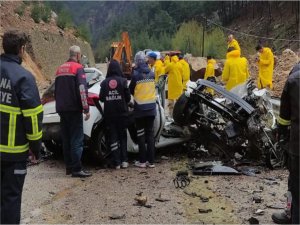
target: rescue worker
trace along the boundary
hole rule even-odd
[[[165,71],[168,76],[168,102],[169,116],[172,117],[173,113],[174,105],[177,99],[179,98],[183,91],[183,85],[182,80],[183,82],[182,72],[182,68],[180,64],[178,63],[179,59],[178,59],[177,55],[175,55],[171,57],[171,62],[165,67]]]
[[[0,64],[1,71],[0,78],[0,91],[1,139],[0,155],[1,161],[1,224],[20,224],[21,204],[22,193],[25,177],[27,173],[26,165],[30,149],[37,160],[39,157],[39,152],[41,148],[43,108],[41,104],[38,90],[36,84],[35,79],[32,74],[21,66],[22,58],[25,53],[25,46],[29,39],[27,35],[23,32],[18,30],[11,30],[4,33],[3,38],[3,43],[4,54],[1,55]]]
[[[288,166],[289,174],[288,187],[291,193],[292,200],[291,215],[291,224],[300,224],[299,215],[299,205],[300,199],[299,195],[300,191],[299,184],[300,181],[299,176],[300,153],[299,144],[299,118],[300,110],[299,112],[300,94],[300,61],[292,70],[287,80],[282,93],[281,98],[280,112],[278,120],[278,133],[279,139],[286,139],[287,136],[289,136]],[[272,219],[276,222],[290,222],[288,218],[284,218],[284,214],[282,215],[272,215]],[[275,219],[280,219],[279,221]]]
[[[87,89],[86,76],[83,68],[80,63],[81,55],[81,51],[79,46],[74,45],[70,47],[69,51],[70,57],[68,61],[58,67],[55,80],[55,89],[56,111],[59,113],[61,121],[60,122],[62,134],[64,159],[66,164],[66,175],[72,174],[72,177],[86,177],[91,176],[91,173],[83,170],[82,168],[81,159],[83,148],[84,133],[83,132],[83,112],[85,115],[85,120],[88,120],[90,116],[89,109],[87,102]]]
[[[147,54],[148,58],[148,62],[150,66],[152,71],[154,72],[155,76],[155,83],[157,83],[159,79],[160,76],[165,74],[164,70],[164,66],[163,62],[159,59],[157,54],[155,52],[151,52]]]
[[[214,69],[216,62],[211,56],[207,56],[207,66],[205,71],[204,78],[206,80],[210,80],[208,81],[215,82],[216,84],[215,71],[215,67]],[[206,91],[212,95],[214,95],[214,90],[210,88],[206,88]]]
[[[190,79],[190,69],[189,64],[183,56],[184,55],[179,55],[179,63],[181,64],[182,68],[183,89],[184,91],[187,90],[187,83]]]
[[[126,129],[128,118],[128,107],[127,103],[129,103],[131,98],[126,78],[123,78],[123,74],[121,68],[119,64],[116,60],[112,60],[109,64],[107,73],[106,78],[101,84],[100,95],[100,101],[104,102],[104,116],[105,122],[109,135],[110,147],[113,157],[113,162],[116,169],[124,168],[128,168],[127,145],[127,134]]]
[[[258,64],[259,69],[258,82],[258,87],[259,89],[268,88],[272,89],[273,87],[272,81],[273,79],[274,59],[274,57],[271,49],[266,47],[261,46],[263,45],[259,45],[256,47],[256,51],[258,51],[259,56],[256,60]]]
[[[170,62],[170,56],[168,55],[167,54],[164,58],[164,64],[165,68],[169,63],[170,65],[171,60]]]
[[[233,38],[235,37],[231,34],[228,36],[228,44],[227,49],[229,49],[231,47],[235,49],[235,50],[239,50],[241,54],[241,49],[237,40]]]
[[[134,115],[136,123],[138,144],[139,148],[139,161],[135,162],[135,166],[142,168],[148,167],[153,168],[155,167],[154,162],[155,153],[154,130],[154,122],[156,114],[156,97],[155,88],[154,73],[150,69],[146,63],[146,58],[145,54],[141,51],[136,53],[134,61],[136,66],[134,69],[130,85],[129,86],[130,91],[134,98]]]
[[[246,60],[240,57],[240,51],[238,50],[234,50],[234,48],[229,48],[228,51],[226,58],[227,58],[225,62],[224,68],[222,74],[222,81],[226,83],[225,89],[229,91],[236,86],[240,84],[245,82],[249,73],[248,70],[248,65],[246,64]]]

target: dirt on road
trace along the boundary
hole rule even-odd
[[[255,217],[262,223],[272,223],[271,214],[277,210],[269,207],[285,207],[285,195],[287,188],[287,170],[271,170],[260,168],[261,173],[254,176],[239,175],[235,176],[194,176],[190,174],[191,181],[190,185],[182,189],[176,189],[173,183],[177,171],[185,169],[188,161],[184,153],[175,156],[172,152],[166,154],[169,160],[160,160],[161,156],[157,156],[160,162],[156,164],[156,169],[142,169],[131,166],[127,169],[116,170],[106,169],[100,169],[88,163],[87,167],[93,172],[93,176],[85,179],[73,178],[65,175],[65,169],[62,160],[49,160],[38,165],[29,167],[24,188],[22,206],[22,223],[37,223],[61,224],[70,223],[119,223],[170,223],[174,224],[191,223],[246,223],[250,217]],[[146,207],[137,205],[135,199],[140,193],[147,198]],[[258,209],[264,210],[263,215],[254,215]],[[261,199],[260,203],[253,202],[255,198]],[[158,198],[165,199],[163,202],[155,200]]]

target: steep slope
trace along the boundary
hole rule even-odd
[[[26,68],[33,72],[39,85],[42,89],[48,86],[53,79],[56,70],[59,65],[68,59],[68,51],[69,47],[75,44],[81,47],[83,54],[88,56],[91,66],[95,64],[93,53],[90,44],[75,37],[72,30],[63,31],[57,27],[53,17],[49,23],[40,22],[37,25],[30,16],[30,6],[25,7],[24,15],[20,16],[13,11],[23,2],[1,2],[0,10],[1,18],[1,22],[0,37],[7,29],[15,28],[23,30],[30,35],[30,42],[26,47],[27,54],[25,55],[23,63]],[[3,51],[1,45],[1,52]]]

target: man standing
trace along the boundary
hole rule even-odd
[[[100,95],[100,101],[104,102],[104,117],[106,126],[109,133],[110,148],[112,153],[113,158],[113,162],[116,169],[124,168],[128,168],[127,145],[127,136],[126,129],[128,118],[128,104],[131,98],[126,78],[122,78],[124,77],[119,64],[116,60],[112,60],[109,64],[107,73],[106,78],[101,84]]]
[[[300,152],[299,147],[299,117],[300,89],[300,63],[298,63],[293,69],[287,80],[282,93],[281,97],[280,114],[278,119],[279,127],[279,136],[287,136],[290,131],[290,137],[288,157],[289,180],[288,185],[291,192],[292,198],[292,211],[291,209],[292,224],[299,224],[299,200],[300,202],[299,194],[300,190],[299,185],[300,180],[299,177]],[[291,126],[289,131],[287,127]]]
[[[190,79],[190,69],[189,64],[183,56],[184,55],[179,55],[179,62],[182,66],[182,71],[183,87],[184,92],[187,88],[187,83]]]
[[[229,49],[231,47],[235,49],[235,50],[239,50],[241,54],[241,50],[238,42],[235,38],[234,40],[234,37],[231,33],[228,37],[228,46],[227,48]]]
[[[176,100],[180,97],[183,92],[183,85],[182,80],[183,82],[182,71],[182,67],[179,63],[179,60],[177,55],[175,55],[171,57],[171,62],[166,65],[165,70],[165,71],[168,75],[168,103],[169,115],[172,119],[173,113],[173,111]]]
[[[0,80],[0,91],[1,99],[0,107],[1,123],[1,145],[0,149],[1,167],[1,224],[19,224],[20,220],[21,202],[23,186],[25,178],[27,172],[26,167],[26,162],[28,158],[29,148],[37,160],[39,157],[39,152],[41,148],[42,128],[43,108],[41,104],[38,90],[33,75],[21,66],[22,60],[25,50],[25,45],[29,39],[25,33],[17,30],[12,30],[5,33],[3,37],[3,48],[5,53],[1,55],[0,65],[1,69]]]
[[[216,84],[215,72],[215,68],[214,68],[216,63],[216,59],[215,61],[211,56],[207,56],[207,66],[205,71],[204,78],[206,80],[210,80],[208,81],[215,82]],[[206,91],[212,95],[214,95],[214,90],[210,88],[206,88]]]
[[[154,73],[150,69],[146,63],[146,58],[145,54],[141,51],[137,52],[134,60],[136,66],[134,70],[131,82],[129,86],[130,91],[134,98],[134,114],[136,122],[138,143],[139,149],[139,161],[135,163],[135,166],[142,168],[144,168],[147,166],[150,168],[154,168],[155,145],[154,136],[154,122],[156,114],[156,97],[155,88]],[[148,164],[145,163],[148,161]]]
[[[80,64],[81,54],[80,47],[75,45],[70,47],[69,51],[70,57],[68,61],[63,64],[57,69],[55,83],[55,90],[56,110],[59,114],[61,119],[61,129],[63,144],[64,159],[66,164],[66,174],[68,175],[72,174],[73,177],[86,177],[91,176],[91,173],[82,170],[81,159],[83,148],[84,133],[83,132],[83,120],[82,111],[85,115],[85,120],[88,120],[90,116],[89,111],[89,107],[87,103],[87,90],[86,77],[82,65]]]
[[[240,55],[240,51],[238,50],[232,50],[235,48],[230,47],[228,50],[224,67],[222,74],[222,79],[226,84],[225,88],[229,91],[236,86],[246,81],[246,80],[249,75],[247,61],[245,58],[241,58]]]
[[[259,58],[257,58],[258,65],[259,69],[258,82],[258,87],[259,89],[268,88],[272,89],[273,88],[272,81],[273,77],[274,61],[274,57],[271,49],[266,47],[261,46],[263,45],[258,45],[256,48],[256,52],[257,50],[259,54]]]
[[[151,52],[147,54],[148,60],[148,62],[151,68],[155,75],[155,82],[156,84],[159,80],[159,78],[160,76],[165,74],[164,71],[164,66],[163,62],[159,59],[157,54],[155,52]]]

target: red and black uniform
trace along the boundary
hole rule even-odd
[[[89,107],[87,103],[87,93],[88,95],[87,89],[86,76],[83,69],[82,65],[78,63],[73,60],[69,60],[58,68],[56,73],[55,86],[56,110],[58,113],[63,112],[78,111],[89,112]]]
[[[73,60],[69,60],[63,64],[57,69],[55,83],[55,90],[56,110],[60,116],[61,132],[63,143],[63,149],[67,172],[68,173],[72,171],[72,173],[80,172],[82,170],[81,159],[83,148],[83,142],[84,138],[83,129],[83,117],[82,113],[89,113],[89,107],[87,103],[87,88],[86,77],[82,65]]]

